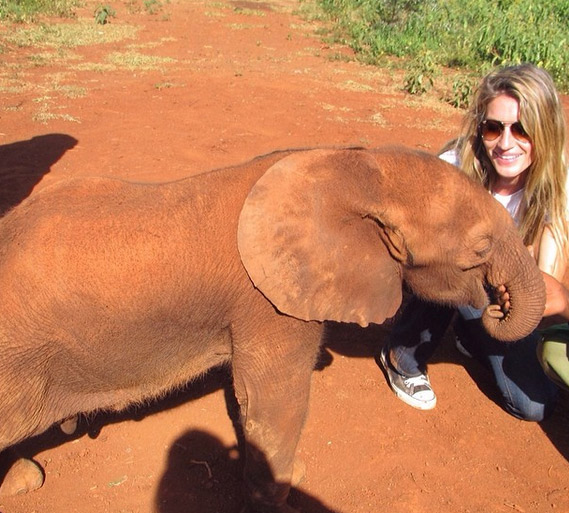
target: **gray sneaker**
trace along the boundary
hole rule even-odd
[[[385,372],[391,388],[399,399],[411,406],[418,409],[425,410],[433,409],[436,405],[436,395],[432,389],[428,375],[424,374],[411,377],[400,374],[393,368],[389,360],[388,349],[385,345],[380,352],[379,360]]]

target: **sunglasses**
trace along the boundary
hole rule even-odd
[[[504,123],[498,120],[486,119],[480,123],[479,128],[480,133],[483,139],[487,141],[492,141],[500,137],[503,133],[506,127],[509,127],[512,135],[518,141],[527,143],[531,141],[531,138],[525,130],[523,126],[519,121],[512,123]]]

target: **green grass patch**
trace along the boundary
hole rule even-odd
[[[22,23],[28,23],[36,21],[41,16],[73,17],[75,8],[79,5],[79,0],[0,0],[0,20],[7,20]]]
[[[110,22],[111,18],[116,17],[116,11],[109,5],[99,5],[95,11],[94,15],[96,23],[100,25],[105,25]]]
[[[399,61],[408,71],[404,86],[410,93],[421,94],[432,88],[442,67],[459,70],[463,79],[449,88],[454,104],[463,105],[465,96],[470,92],[469,74],[475,73],[479,77],[493,66],[531,62],[547,69],[553,76],[559,89],[569,93],[569,53],[566,48],[569,37],[569,0],[473,0],[466,2],[462,0],[317,0],[330,25],[327,36],[337,42],[347,43],[363,61],[382,65]]]
[[[99,73],[103,73],[116,70],[118,68],[113,64],[109,63],[93,62],[85,62],[68,67],[74,71],[90,72]]]
[[[40,67],[50,65],[56,62],[61,63],[67,63],[80,61],[83,57],[65,49],[59,49],[55,51],[50,51],[48,50],[29,55],[26,59],[35,67]]]
[[[80,120],[68,114],[59,113],[55,113],[48,110],[47,106],[42,108],[33,116],[33,120],[42,124],[48,124],[49,121],[58,120],[62,120],[76,123],[80,123]]]

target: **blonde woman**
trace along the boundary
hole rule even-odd
[[[465,118],[463,135],[444,149],[440,156],[479,182],[507,209],[519,228],[520,234],[528,247],[534,254],[540,269],[558,280],[562,279],[566,268],[568,243],[567,198],[566,126],[559,97],[550,75],[542,69],[529,63],[500,69],[489,74],[482,81]],[[556,389],[545,375],[536,356],[536,348],[539,338],[538,332],[512,344],[505,344],[491,338],[484,330],[480,321],[481,311],[465,306],[460,308],[455,325],[458,349],[465,354],[476,358],[488,366],[501,393],[505,409],[520,419],[540,421],[550,412],[554,403]],[[395,393],[406,403],[420,409],[430,409],[436,406],[436,397],[429,380],[426,366],[455,312],[448,308],[425,303],[414,297],[403,312],[378,358]]]

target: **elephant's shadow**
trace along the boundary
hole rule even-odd
[[[65,134],[46,134],[26,140],[0,145],[0,217],[31,194],[34,188],[46,174],[50,172],[51,168],[66,152],[74,147],[78,141],[74,138]]]
[[[362,358],[376,357],[386,340],[392,325],[392,321],[388,320],[383,325],[371,324],[365,328],[363,328],[355,324],[345,323],[327,323],[324,335],[324,342],[320,357],[317,363],[316,369],[320,370],[331,363],[333,357],[328,350],[329,349],[338,354],[349,357]]]
[[[389,321],[381,325],[371,325],[365,329],[355,325],[332,325],[327,334],[327,342],[325,347],[331,349],[336,353],[352,357],[377,357],[391,329],[393,321]],[[454,329],[450,326],[430,363],[434,364],[443,362],[464,366],[467,372],[476,384],[481,392],[490,400],[502,407],[502,400],[497,388],[493,382],[493,378],[488,369],[479,362],[468,358],[458,352],[454,345]],[[567,429],[569,422],[569,394],[561,389],[555,411],[550,417],[540,423],[540,427],[562,456],[569,462],[569,433]],[[319,362],[320,368],[329,365],[333,358],[332,354],[324,350]]]
[[[44,433],[21,442],[17,447],[17,455],[32,459],[38,452],[53,448],[76,439],[86,436],[95,439],[99,436],[104,427],[110,425],[127,421],[140,421],[148,416],[177,407],[223,389],[228,400],[228,412],[235,425],[235,401],[232,397],[232,388],[229,372],[222,367],[212,369],[202,377],[191,382],[187,386],[174,391],[163,398],[141,406],[134,405],[124,410],[117,412],[101,411],[86,418],[80,415],[77,429],[72,435],[64,434],[57,424]]]
[[[16,457],[34,458],[38,453],[86,436],[94,439],[98,437],[105,426],[130,420],[141,421],[146,417],[191,402],[220,390],[224,391],[226,408],[236,433],[237,445],[229,448],[211,434],[195,430],[188,431],[172,444],[165,472],[161,479],[156,499],[156,510],[161,513],[179,513],[190,510],[206,513],[229,513],[239,511],[242,506],[243,488],[242,477],[243,473],[242,460],[239,455],[244,453],[245,444],[239,420],[238,406],[234,393],[230,371],[225,367],[217,367],[180,389],[172,392],[162,399],[140,406],[133,406],[121,412],[100,412],[86,417],[80,417],[78,427],[72,435],[64,434],[57,424],[42,434],[24,441],[16,446],[15,451],[3,454],[0,466],[0,475],[8,469]],[[331,364],[333,357],[326,347],[339,351],[351,347],[352,356],[368,357],[381,327],[373,328],[368,332],[354,325],[338,325],[330,325],[325,334],[325,341],[315,371],[321,370]],[[319,500],[293,487],[289,502],[304,511],[319,513],[337,513],[322,504]]]
[[[454,330],[450,327],[435,354],[432,363],[442,362],[463,365],[468,373],[479,389],[487,398],[503,408],[503,402],[490,370],[480,362],[475,359],[469,358],[459,353],[455,347]],[[561,455],[569,462],[569,433],[567,429],[569,422],[569,394],[561,389],[555,410],[551,416],[539,423],[542,430]]]
[[[57,425],[52,426],[49,430],[35,437],[30,438],[17,445],[17,454],[32,459],[38,452],[53,448],[84,436],[88,436],[94,440],[98,437],[105,426],[128,421],[141,421],[148,416],[180,406],[186,403],[191,402],[222,389],[224,393],[227,412],[232,422],[238,439],[242,439],[241,427],[239,421],[238,406],[235,397],[230,370],[222,366],[211,369],[201,377],[195,379],[182,388],[171,392],[161,399],[141,405],[134,405],[120,412],[102,411],[92,414],[87,418],[80,416],[77,429],[72,435],[64,434]],[[353,342],[359,341],[358,332],[358,327],[346,324],[344,328],[334,327],[332,331],[326,334],[327,343],[323,345],[320,355],[315,367],[316,371],[323,369],[332,363],[333,357],[331,353],[326,350],[328,346],[336,348],[340,345],[346,347]],[[368,352],[366,344],[362,345],[358,342],[353,355],[366,356]]]

